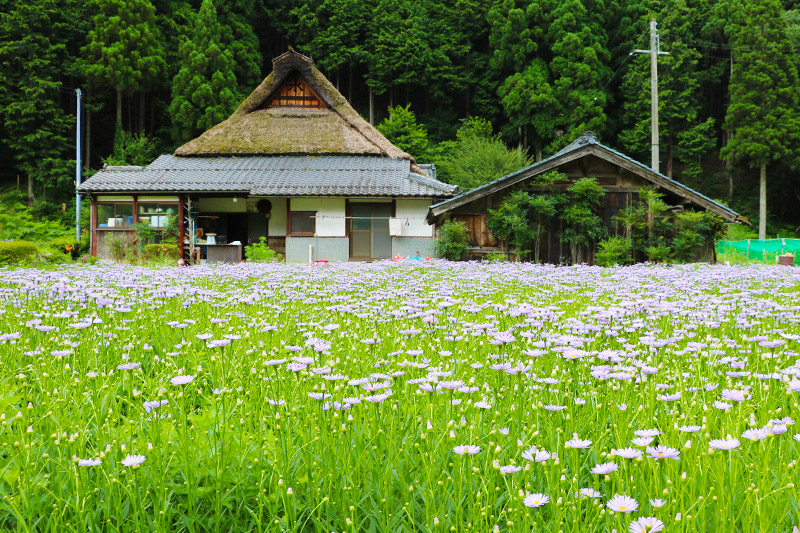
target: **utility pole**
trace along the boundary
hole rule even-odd
[[[76,128],[76,163],[75,172],[76,178],[75,182],[76,190],[76,241],[80,243],[81,237],[81,229],[80,225],[81,211],[81,195],[77,190],[81,184],[81,118],[82,108],[81,104],[82,96],[82,92],[80,88],[76,88],[76,103],[77,101],[76,112],[77,121]]]
[[[669,53],[660,51],[660,42],[657,29],[657,23],[655,19],[651,19],[650,26],[650,46],[649,50],[642,50],[636,49],[630,54],[649,54],[651,61],[651,167],[654,171],[659,172],[659,141],[658,118],[658,88],[657,55],[670,55]]]

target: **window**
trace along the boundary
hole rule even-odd
[[[291,212],[290,223],[290,235],[295,236],[313,236],[315,233],[315,212],[311,211],[307,212]]]
[[[114,203],[112,204],[98,204],[97,209],[97,219],[96,223],[98,228],[111,228],[128,227],[133,224],[133,203]]]
[[[138,221],[147,221],[151,227],[159,228],[163,228],[167,226],[170,215],[176,215],[178,211],[178,204],[144,203],[139,203],[138,208]]]
[[[320,108],[325,107],[316,93],[306,81],[296,74],[284,82],[282,86],[274,94],[266,104],[265,107],[305,107]]]

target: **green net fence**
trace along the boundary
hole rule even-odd
[[[727,241],[717,241],[715,246],[718,255],[732,256],[752,261],[777,262],[777,256],[789,253],[796,255],[800,254],[800,239],[794,239],[782,238],[782,239]]]

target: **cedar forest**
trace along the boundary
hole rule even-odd
[[[649,19],[658,21],[661,49],[671,54],[659,57],[661,172],[739,210],[757,224],[760,175],[767,174],[769,219],[768,235],[790,235],[800,222],[797,168],[800,164],[800,87],[799,80],[800,4],[793,0],[540,0],[225,0],[62,0],[0,0],[0,183],[30,193],[35,211],[48,216],[74,204],[75,87],[84,92],[82,154],[85,177],[104,164],[146,164],[226,118],[271,70],[271,59],[291,47],[309,56],[365,119],[373,121],[392,142],[413,154],[420,163],[436,163],[440,178],[469,189],[549,155],[590,129],[606,144],[646,163],[650,161],[650,60],[631,51],[650,48]]]

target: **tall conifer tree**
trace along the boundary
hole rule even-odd
[[[552,16],[553,20],[547,31],[547,39],[551,47],[553,58],[550,65],[554,81],[554,93],[560,104],[560,112],[556,124],[558,137],[552,145],[554,149],[565,145],[589,128],[599,135],[605,131],[606,119],[604,111],[608,95],[603,91],[603,85],[610,77],[611,73],[606,65],[610,58],[607,48],[607,40],[602,17],[604,0],[563,0],[557,4]]]
[[[166,69],[163,49],[157,32],[155,9],[150,0],[92,0],[90,7],[92,14],[92,28],[89,33],[87,45],[82,49],[86,60],[86,74],[94,83],[113,88],[117,93],[116,116],[117,126],[121,127],[122,117],[122,92],[127,91],[146,91]]]
[[[770,165],[781,160],[796,163],[800,154],[800,87],[797,68],[786,33],[786,25],[779,0],[735,0],[730,2],[731,24],[725,29],[729,35],[734,57],[730,87],[730,102],[726,116],[726,125],[733,133],[732,138],[722,151],[722,157],[745,161],[751,166],[759,169],[759,239],[766,239],[767,199],[767,170]]]
[[[220,43],[220,29],[213,0],[203,0],[194,27],[191,38],[181,43],[181,49],[184,60],[172,83],[172,99],[169,109],[173,119],[173,139],[178,142],[184,142],[227,118],[234,110],[238,102],[236,77],[233,72],[233,55],[231,51],[224,49]]]
[[[63,185],[70,175],[69,166],[62,158],[68,146],[66,135],[69,128],[69,120],[58,104],[59,91],[62,85],[59,79],[61,65],[59,60],[64,51],[63,44],[51,41],[58,18],[58,4],[52,0],[43,0],[39,2],[16,2],[0,15],[0,115],[4,143],[14,157],[16,170],[27,176],[31,183],[49,188]]]

